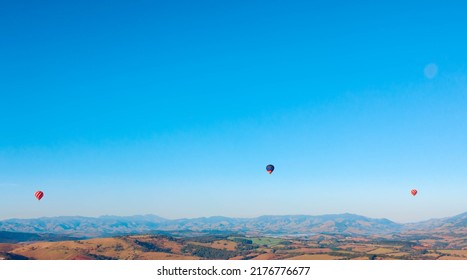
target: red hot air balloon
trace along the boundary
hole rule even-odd
[[[274,166],[270,164],[266,166],[266,170],[270,175],[274,170]]]
[[[36,191],[35,193],[35,197],[39,200],[41,200],[44,195],[45,194],[41,191]]]
[[[418,192],[416,189],[412,189],[411,192],[411,193],[414,197]]]

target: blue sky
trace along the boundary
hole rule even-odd
[[[84,1],[77,3],[58,1],[2,1],[0,7],[0,219],[71,215],[95,216],[107,214],[119,215],[154,214],[169,218],[209,216],[253,217],[268,214],[320,214],[349,212],[372,217],[383,217],[402,222],[454,215],[466,211],[467,185],[467,51],[465,3],[445,1],[414,3],[383,1],[376,3],[337,1],[316,2],[306,1],[170,1]],[[40,203],[32,196],[39,188],[46,193]],[[269,176],[264,167],[271,162],[277,167]],[[416,198],[409,195],[412,188],[419,189]]]

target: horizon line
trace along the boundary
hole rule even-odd
[[[379,220],[383,219],[388,220],[394,223],[401,224],[409,224],[428,221],[433,220],[444,219],[453,217],[461,215],[467,213],[467,211],[465,211],[455,215],[438,218],[430,218],[418,221],[412,222],[396,222],[388,218],[378,218],[370,217],[358,214],[346,212],[343,213],[325,214],[314,215],[310,214],[288,214],[278,215],[266,214],[253,217],[233,217],[218,215],[208,216],[204,216],[188,218],[167,218],[160,216],[156,214],[145,214],[123,215],[115,215],[107,214],[95,216],[72,215],[58,216],[44,216],[32,218],[12,218],[0,219],[0,222],[11,220],[34,220],[48,218],[46,219],[61,218],[69,218],[73,217],[82,218],[93,218],[97,219],[107,217],[112,217],[125,218],[141,216],[154,216],[162,219],[171,221],[182,220],[206,219],[219,217],[223,218],[236,219],[255,219],[263,217],[275,217],[298,216],[306,216],[313,217],[328,216],[351,215],[358,216],[371,219]]]

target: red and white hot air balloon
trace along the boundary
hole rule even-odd
[[[44,195],[45,194],[41,191],[36,191],[35,193],[35,197],[39,200],[41,200]]]
[[[412,195],[415,196],[417,195],[418,191],[416,189],[412,189],[411,192]]]

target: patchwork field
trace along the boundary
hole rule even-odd
[[[436,236],[435,242],[429,242],[425,239],[416,240],[407,236],[396,239],[390,239],[378,237],[355,237],[319,234],[308,237],[295,238],[261,237],[256,236],[252,237],[236,235],[232,236],[220,235],[209,235],[185,237],[175,237],[168,235],[140,235],[51,242],[30,242],[14,244],[0,243],[0,259],[73,260],[185,260],[194,259],[279,260],[283,259],[294,260],[434,260],[467,260],[467,251],[465,247],[466,237],[444,237]]]

